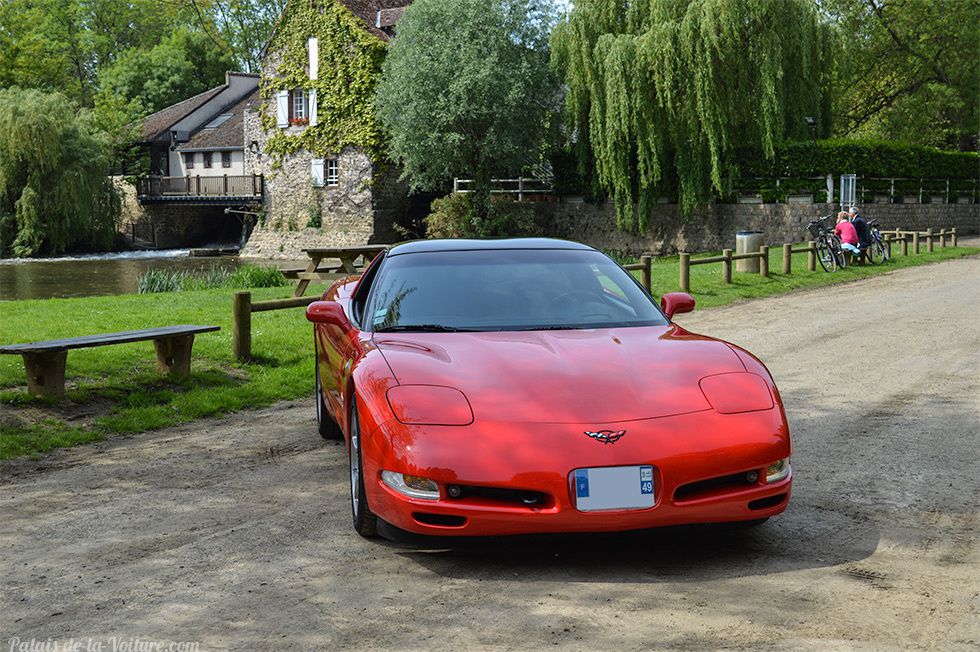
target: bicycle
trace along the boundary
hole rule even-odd
[[[876,220],[871,220],[867,223],[869,232],[870,244],[868,253],[868,257],[872,264],[880,264],[890,259],[891,255],[890,243],[882,235],[879,229],[879,222]]]
[[[838,266],[845,269],[846,263],[840,241],[834,233],[827,228],[826,221],[832,219],[833,215],[826,215],[808,223],[807,228],[810,234],[815,238],[817,258],[822,268],[828,272],[835,272]]]

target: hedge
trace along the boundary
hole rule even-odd
[[[861,141],[836,139],[830,140],[791,142],[777,146],[774,159],[768,159],[758,150],[740,150],[737,156],[742,178],[763,177],[811,177],[830,173],[835,175],[855,173],[860,177],[896,178],[945,178],[976,179],[980,174],[980,156],[974,152],[957,152],[887,141]]]
[[[826,201],[825,174],[834,174],[836,184],[841,174],[856,174],[867,195],[890,189],[890,181],[876,181],[872,179],[911,179],[916,181],[895,182],[895,194],[917,194],[921,177],[925,194],[945,191],[945,179],[950,179],[950,196],[975,193],[973,181],[980,179],[980,156],[975,152],[958,152],[886,141],[829,139],[813,141],[788,142],[777,146],[773,160],[766,158],[761,151],[753,149],[738,150],[736,154],[737,176],[732,183],[732,194],[727,197],[719,197],[719,201],[732,201],[739,192],[761,194],[764,201],[784,201],[789,194],[813,194],[816,202]],[[553,157],[556,193],[560,195],[583,195],[590,198],[602,198],[602,190],[583,182],[571,153],[563,150]],[[662,184],[662,196],[672,198],[676,196],[676,182],[667,177]],[[778,188],[774,183],[778,177],[781,181]]]

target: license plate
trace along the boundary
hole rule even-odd
[[[654,490],[653,467],[648,465],[637,466],[603,467],[575,469],[572,473],[577,510],[584,511],[643,509],[654,507]]]

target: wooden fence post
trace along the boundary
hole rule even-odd
[[[680,255],[679,280],[680,290],[684,292],[690,292],[690,254],[681,252]]]
[[[251,358],[251,292],[240,291],[233,294],[233,350],[235,358],[241,362],[249,362]]]
[[[909,243],[907,234],[901,234],[901,251],[903,256],[908,256],[909,248]]]
[[[927,250],[930,254],[934,251],[934,247],[933,230],[931,226],[927,230]]]
[[[783,248],[783,258],[782,273],[785,275],[791,275],[792,257],[792,243],[784,243]]]
[[[808,262],[808,271],[812,272],[816,272],[816,242],[812,240],[808,242],[807,258]]]
[[[645,254],[640,256],[640,262],[642,266],[641,274],[642,276],[642,284],[648,293],[652,293],[651,269],[652,257],[650,254]]]
[[[769,277],[769,246],[763,244],[760,248],[760,256],[759,260],[760,264],[760,276],[767,278]]]
[[[941,249],[946,247],[946,233],[947,235],[946,229],[941,229],[940,232],[939,236],[940,238],[939,242],[940,246]]]
[[[958,228],[954,227],[951,230],[951,246],[954,248],[958,247],[957,246],[957,229]]]
[[[723,249],[723,255],[725,259],[723,262],[723,278],[725,284],[732,284],[732,249]]]
[[[913,251],[917,256],[920,252],[919,231],[914,231],[912,235],[912,239]]]

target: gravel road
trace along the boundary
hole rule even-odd
[[[113,640],[199,641],[199,649],[567,649],[620,650],[661,648],[874,649],[976,649],[980,640],[980,456],[980,257],[898,271],[859,282],[684,315],[677,320],[685,327],[744,345],[767,362],[781,389],[794,437],[795,492],[787,513],[750,532],[695,528],[606,536],[555,537],[473,543],[457,547],[422,547],[363,541],[349,526],[345,450],[316,436],[310,400],[54,453],[39,461],[13,461],[0,468],[0,652],[33,639],[102,641],[109,651]]]

